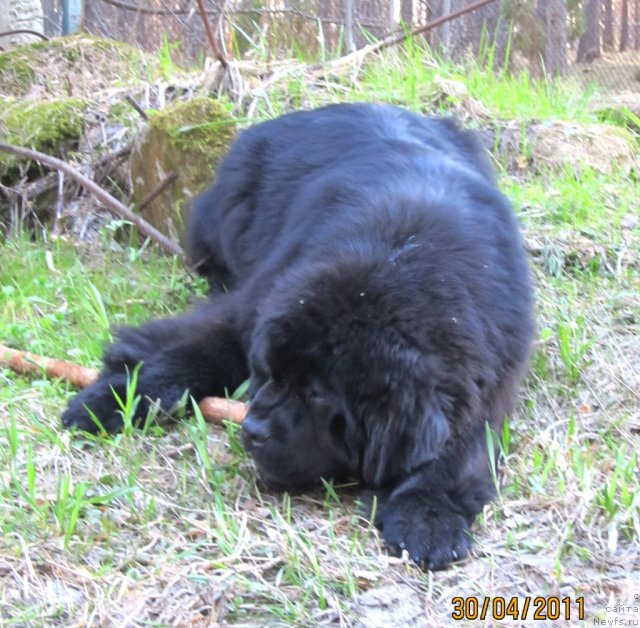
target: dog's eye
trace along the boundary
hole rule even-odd
[[[281,402],[285,399],[287,390],[286,386],[281,383],[271,379],[269,379],[258,389],[252,397],[252,402],[268,408],[273,407]]]

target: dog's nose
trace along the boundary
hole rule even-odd
[[[245,449],[250,452],[264,444],[271,436],[267,420],[258,418],[250,412],[245,418],[242,424],[242,438]]]

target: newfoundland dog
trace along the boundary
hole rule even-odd
[[[139,363],[137,419],[145,418],[152,402],[170,412],[188,392],[195,400],[232,391],[250,377],[250,409],[242,429],[243,440],[268,488],[295,491],[325,478],[355,478],[379,496],[376,524],[392,552],[407,550],[412,560],[434,570],[466,555],[470,542],[469,526],[494,493],[485,426],[498,431],[514,403],[532,341],[532,293],[526,256],[510,203],[497,189],[490,161],[474,136],[449,119],[426,118],[396,107],[372,104],[345,104],[289,114],[242,131],[218,169],[216,183],[195,200],[187,232],[190,260],[210,281],[212,297],[186,315],[119,330],[117,341],[106,352],[99,380],[72,399],[62,418],[64,425],[94,432],[96,416],[105,430],[116,431],[123,425],[115,393],[124,396],[129,372]]]

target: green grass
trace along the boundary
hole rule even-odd
[[[448,111],[458,105],[467,105],[470,98],[481,103],[487,114],[498,119],[519,119],[523,120],[548,119],[595,121],[595,115],[589,112],[587,106],[592,97],[592,93],[567,83],[552,83],[532,77],[525,71],[514,75],[494,69],[481,63],[455,64],[436,57],[424,43],[409,40],[405,46],[391,49],[383,54],[380,59],[365,66],[358,85],[351,97],[358,99],[375,99],[395,102],[419,111],[432,111],[435,103],[437,110]]]
[[[336,76],[328,73],[324,89],[318,89],[316,82],[310,82],[304,61],[292,65],[282,78],[269,87],[265,96],[255,100],[254,120],[274,117],[294,108],[317,106],[331,102],[371,100],[401,105],[417,111],[431,113],[471,112],[472,119],[478,116],[498,121],[519,120],[528,123],[541,120],[563,120],[581,122],[598,122],[597,115],[589,107],[596,92],[568,82],[549,82],[542,78],[534,78],[526,71],[513,74],[492,68],[488,63],[472,62],[457,64],[437,57],[421,39],[415,40],[408,39],[406,43],[367,57],[359,71]],[[614,123],[624,123],[617,118]]]
[[[451,625],[452,596],[584,596],[588,613],[601,615],[611,600],[624,604],[637,590],[637,547],[640,542],[639,416],[640,289],[638,233],[625,222],[640,206],[639,185],[624,172],[553,172],[515,176],[503,170],[500,184],[514,202],[528,243],[541,242],[541,251],[533,251],[539,337],[517,411],[499,434],[487,433],[487,445],[496,444],[500,470],[493,478],[501,495],[479,518],[473,558],[442,573],[422,573],[404,559],[388,558],[368,514],[376,509],[353,487],[326,482],[316,491],[294,496],[265,493],[240,443],[237,425],[208,426],[198,411],[172,426],[149,423],[140,431],[129,423],[120,435],[95,437],[61,431],[58,419],[72,391],[67,384],[0,370],[0,625],[185,625],[218,621],[233,625],[355,625],[372,607],[358,602],[363,594],[372,595],[388,624],[409,623],[395,615],[415,595],[420,599],[415,611],[423,625]],[[121,240],[120,225],[112,222],[91,245],[74,245],[69,239],[35,240],[22,231],[0,243],[0,343],[96,367],[113,327],[182,312],[205,288],[190,278],[178,261],[158,254],[153,245]],[[354,86],[339,76],[320,89],[293,72],[286,89],[277,84],[255,107],[254,118],[276,116],[295,105],[369,99],[402,104],[421,111],[468,111],[478,125],[477,107],[494,123],[512,118],[593,121],[585,106],[591,96],[568,85],[546,85],[523,75],[513,78],[475,66],[462,68],[439,61],[412,42],[367,61]],[[136,399],[135,371],[121,410],[129,418]],[[396,598],[385,602],[390,586]],[[247,389],[229,392],[241,398]]]
[[[163,625],[179,618],[184,623],[203,616],[184,600],[204,600],[198,608],[211,608],[210,591],[225,590],[217,612],[228,622],[273,625],[331,624],[338,617],[351,626],[360,612],[356,600],[365,591],[393,583],[409,586],[429,602],[424,613],[431,625],[441,625],[451,611],[451,591],[468,595],[516,594],[551,595],[566,581],[575,582],[572,596],[589,586],[588,612],[600,612],[611,581],[624,588],[630,584],[606,556],[632,561],[640,535],[640,481],[638,477],[637,376],[633,366],[637,358],[640,317],[637,271],[631,266],[619,274],[590,270],[563,269],[554,277],[537,265],[539,342],[519,409],[500,433],[486,436],[498,446],[502,470],[495,478],[501,498],[488,508],[477,527],[475,557],[443,574],[425,574],[400,560],[386,557],[356,490],[327,483],[318,491],[295,497],[264,494],[238,438],[238,426],[210,427],[198,412],[174,427],[148,426],[145,432],[129,427],[116,436],[73,436],[59,429],[58,417],[72,391],[65,385],[39,377],[29,379],[0,370],[0,558],[13,564],[20,578],[4,577],[4,586],[11,596],[0,601],[1,613],[19,624],[61,625],[82,617],[122,617],[134,599],[143,605],[135,611],[138,621]],[[132,257],[128,250],[80,249],[61,239],[50,245],[49,265],[43,243],[18,236],[3,242],[0,275],[0,339],[17,346],[95,366],[112,324],[135,323],[150,317],[181,311],[202,288],[192,285],[175,261],[158,255],[152,248]],[[544,565],[544,577],[526,585],[520,578],[522,564]],[[520,211],[528,233],[542,227],[542,217]],[[535,182],[520,189],[524,204],[535,194]],[[122,405],[125,415],[136,397],[134,384]],[[612,176],[601,193],[603,199],[619,185]],[[61,589],[53,598],[47,592],[52,585]],[[571,187],[559,187],[570,197]]]
[[[476,103],[477,112],[499,120],[569,120],[583,122],[596,122],[598,117],[588,107],[595,93],[567,82],[549,82],[541,78],[534,78],[526,71],[513,74],[494,69],[485,64],[470,62],[464,65],[456,64],[438,57],[420,40],[408,40],[404,45],[392,48],[367,59],[358,75],[356,84],[343,85],[340,78],[329,82],[325,91],[311,88],[302,65],[298,71],[292,69],[285,84],[276,84],[269,90],[270,98],[258,106],[259,117],[271,117],[282,113],[289,108],[322,104],[327,98],[343,100],[370,100],[400,104],[417,111],[446,113],[457,108],[473,110],[472,103]]]
[[[532,223],[538,226],[552,226],[556,232],[571,229],[601,239],[611,239],[620,234],[620,226],[623,218],[637,213],[637,202],[640,186],[627,172],[618,171],[613,174],[603,174],[586,168],[581,174],[570,171],[559,173],[550,172],[541,176],[524,180],[513,177],[504,179],[503,189],[518,207],[535,214]]]
[[[111,339],[110,327],[139,322],[153,316],[162,316],[185,306],[191,298],[190,280],[179,269],[178,262],[152,252],[146,254],[146,264],[134,264],[126,251],[119,255],[108,253],[99,246],[99,251],[77,249],[62,240],[47,244],[27,241],[23,235],[2,244],[2,267],[0,278],[0,304],[3,321],[3,342],[29,348],[36,353],[65,355],[85,364],[95,364],[99,361],[104,343]]]

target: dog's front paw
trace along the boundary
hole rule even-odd
[[[126,383],[118,381],[114,378],[101,379],[72,398],[62,416],[62,424],[68,428],[75,428],[92,433],[103,431],[113,433],[122,429],[123,422],[121,409],[115,395],[120,396],[121,400],[125,400],[126,390]]]
[[[466,556],[471,544],[471,535],[464,517],[456,511],[450,501],[444,495],[432,494],[426,491],[415,490],[393,497],[385,504],[376,520],[377,527],[381,530],[385,543],[392,554],[399,555],[405,550],[413,561],[424,569],[437,570],[445,568],[450,563]]]

